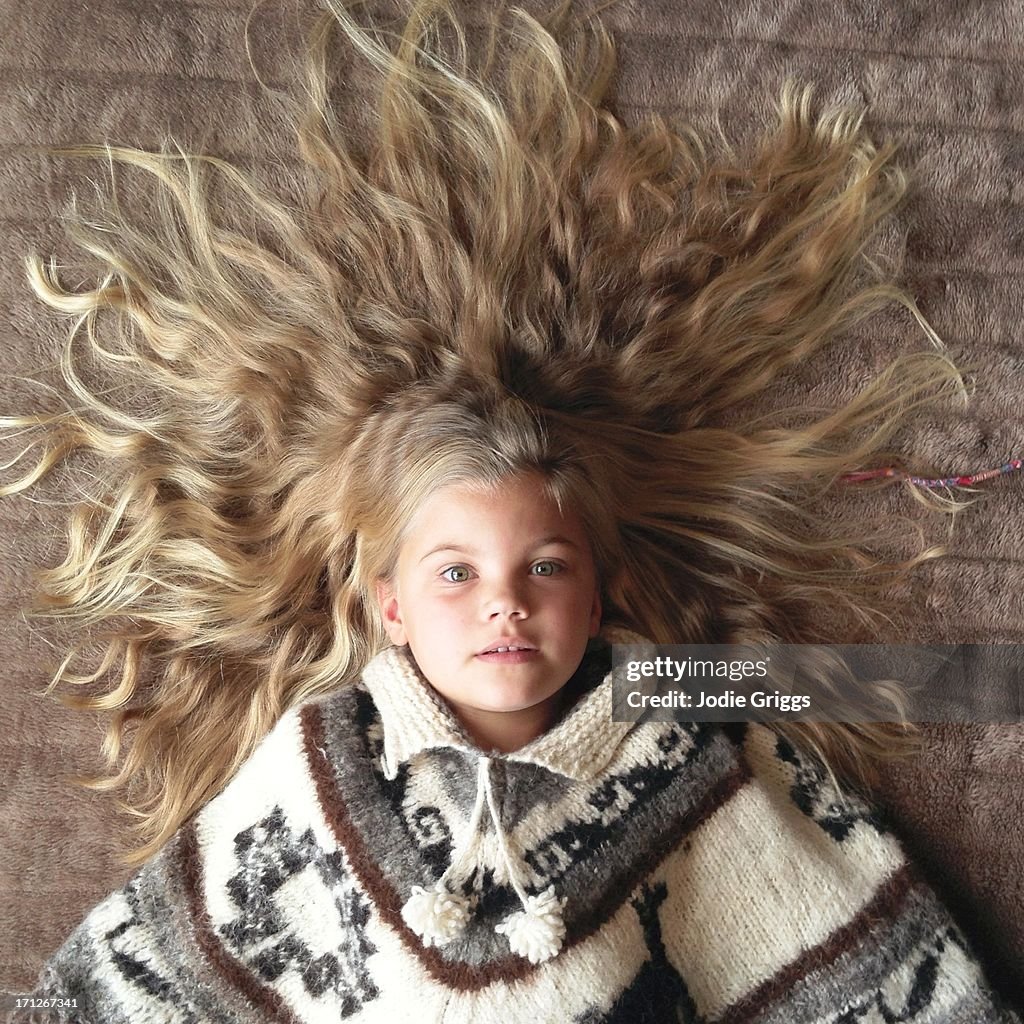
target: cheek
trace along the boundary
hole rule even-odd
[[[588,611],[592,608],[595,598],[598,592],[595,584],[590,583],[579,588],[576,593],[576,604],[578,608]]]
[[[453,594],[436,594],[424,595],[419,605],[418,616],[424,623],[454,623],[462,621],[467,617],[467,609],[466,602],[457,600]]]

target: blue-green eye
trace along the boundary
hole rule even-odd
[[[443,570],[441,574],[443,578],[447,579],[451,582],[464,582],[468,577],[468,571],[465,566],[455,565]],[[455,571],[466,573],[466,576],[460,579],[452,579],[446,575]]]
[[[557,563],[549,560],[545,560],[534,564],[534,569],[545,567],[550,571],[535,573],[538,575],[553,575],[563,568]]]

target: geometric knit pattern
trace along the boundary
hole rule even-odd
[[[624,630],[606,626],[570,683],[576,703],[546,734],[515,753],[481,755],[421,676],[407,648],[387,648],[368,665],[359,681],[286,712],[223,791],[200,810],[127,884],[93,909],[44,967],[35,995],[77,999],[78,1008],[10,1018],[104,1024],[242,1022],[445,1022],[523,1024],[681,1022],[697,1024],[940,1024],[1022,1024],[991,990],[964,936],[881,820],[858,798],[835,789],[827,774],[764,725],[612,722],[609,642],[640,642]],[[498,925],[521,906],[512,871],[529,897],[553,890],[562,903],[565,937],[557,954],[537,964],[513,951]],[[444,945],[425,945],[401,911],[415,886],[428,889],[446,874],[448,883],[471,907],[464,930]],[[494,810],[472,820],[485,773]]]

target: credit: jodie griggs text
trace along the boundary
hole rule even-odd
[[[992,644],[923,645],[764,644],[677,645],[612,644],[613,718],[622,721],[762,721],[782,718],[809,721],[917,721],[1018,722],[1024,719],[1024,645]]]

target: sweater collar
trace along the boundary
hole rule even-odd
[[[650,643],[627,628],[608,624],[590,643],[573,680],[580,681],[580,675],[604,669],[601,680],[583,693],[577,702],[546,732],[518,750],[505,754],[488,755],[492,758],[536,765],[578,781],[591,780],[605,769],[633,723],[612,720],[612,679],[609,644],[618,643]],[[428,749],[454,748],[478,755],[482,753],[467,736],[450,709],[425,680],[408,648],[392,646],[379,653],[364,669],[363,682],[380,712],[384,737],[383,768],[386,777],[395,778],[400,765]]]

